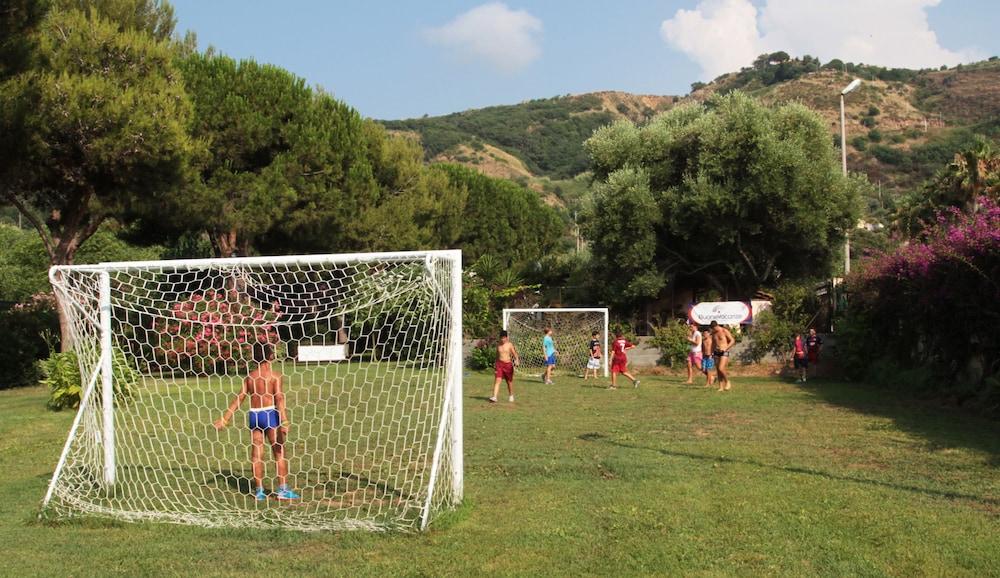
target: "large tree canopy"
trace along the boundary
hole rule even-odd
[[[596,272],[612,302],[631,303],[656,297],[668,283],[682,277],[693,278],[722,290],[733,289],[741,297],[747,297],[754,289],[782,278],[820,277],[828,274],[845,232],[857,221],[858,189],[865,183],[841,176],[827,128],[819,116],[796,103],[770,109],[740,92],[711,98],[707,103],[682,106],[663,113],[642,127],[623,121],[601,128],[586,142],[596,180],[594,206],[587,217],[583,231],[591,241]]]
[[[0,150],[0,196],[17,207],[39,231],[52,264],[70,264],[78,247],[109,217],[115,216],[146,195],[154,195],[183,181],[192,146],[186,130],[190,111],[180,76],[173,68],[174,46],[143,30],[114,21],[95,8],[88,10],[55,7],[47,13],[34,39],[36,46],[30,65],[0,84],[0,131],[4,136]]]

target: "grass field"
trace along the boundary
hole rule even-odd
[[[1000,576],[1000,423],[920,406],[860,386],[821,381],[802,386],[773,379],[742,379],[729,395],[685,385],[675,377],[646,377],[641,388],[608,391],[576,378],[560,378],[554,386],[521,382],[516,404],[487,405],[489,375],[472,373],[465,381],[466,504],[423,534],[305,533],[264,530],[212,530],[163,524],[135,524],[90,520],[55,523],[36,521],[38,507],[73,416],[44,410],[45,390],[35,388],[0,392],[0,491],[0,538],[5,554],[0,574],[13,576],[164,575],[511,575],[783,575]]]

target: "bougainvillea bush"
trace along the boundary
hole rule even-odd
[[[252,347],[254,342],[276,344],[280,341],[274,324],[283,315],[277,305],[263,306],[255,304],[239,291],[211,290],[186,295],[171,305],[168,315],[152,321],[152,328],[158,338],[153,347],[155,362],[162,367],[179,371],[212,374],[252,359]]]
[[[1000,205],[982,196],[977,213],[967,214],[955,209],[940,213],[919,239],[907,243],[890,253],[877,254],[865,260],[848,281],[851,301],[847,349],[856,352],[854,373],[863,372],[861,360],[884,357],[903,366],[921,366],[934,370],[936,387],[965,392],[966,399],[974,399],[995,409],[1000,401],[1000,272]]]

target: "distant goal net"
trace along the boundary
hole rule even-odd
[[[159,521],[211,527],[272,528],[304,530],[421,529],[461,501],[463,492],[462,399],[461,253],[457,251],[419,252],[116,263],[51,268],[50,278],[70,324],[83,386],[80,406],[44,500],[42,515],[53,517],[88,515],[131,521]],[[218,431],[213,427],[253,373],[281,377],[288,431],[281,445],[288,465],[286,487],[280,487],[268,431],[280,431],[250,409],[253,399],[248,394],[227,426]],[[258,492],[250,455],[253,426],[264,433],[262,492]]]
[[[604,308],[537,308],[533,309],[504,309],[502,313],[503,328],[507,331],[521,358],[520,370],[532,374],[541,374],[545,368],[543,340],[547,328],[551,328],[557,352],[556,373],[583,376],[590,358],[590,343],[595,332],[602,351],[599,367],[604,376],[608,376],[608,310]]]

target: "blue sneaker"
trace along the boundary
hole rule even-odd
[[[266,501],[268,496],[263,487],[258,487],[255,494],[256,501]]]
[[[295,500],[300,498],[300,495],[295,492],[287,487],[286,485],[282,485],[276,495],[277,499],[282,500]]]

